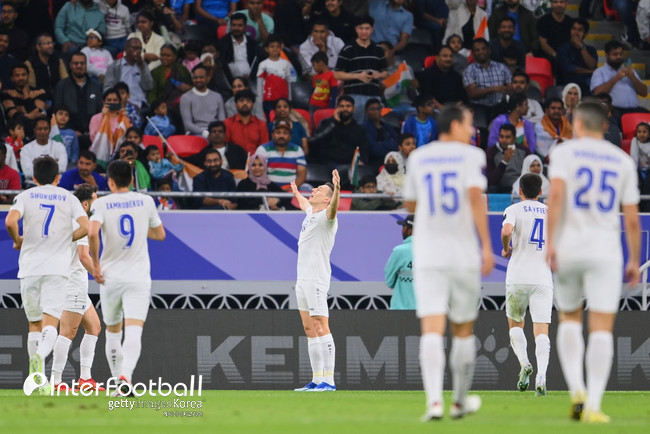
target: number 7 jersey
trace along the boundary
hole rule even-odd
[[[405,200],[417,202],[413,244],[414,266],[423,268],[466,269],[479,269],[481,261],[478,237],[475,228],[468,194],[468,190],[473,187],[485,190],[487,183],[482,171],[486,165],[486,157],[484,151],[475,147],[457,142],[448,142],[436,141],[417,149],[409,156],[404,195]]]
[[[583,138],[565,142],[554,149],[550,155],[549,179],[557,178],[563,180],[566,185],[563,214],[560,219],[555,237],[558,261],[566,263],[586,263],[614,261],[622,262],[620,212],[621,205],[634,205],[639,203],[638,178],[634,161],[624,151],[607,141],[593,138]]]
[[[127,192],[123,193],[115,193],[99,198],[93,202],[90,221],[101,223],[101,236],[103,247],[100,260],[103,275],[107,283],[120,282],[147,282],[151,280],[150,273],[150,261],[148,251],[148,229],[157,227],[162,224],[157,212],[153,199],[149,196],[136,192]]]

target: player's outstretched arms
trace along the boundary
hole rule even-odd
[[[303,196],[300,193],[296,185],[295,181],[292,181],[290,185],[291,187],[292,192],[297,199],[299,203],[301,210],[306,211],[310,206],[309,201]]]
[[[166,237],[166,233],[164,228],[162,224],[160,224],[160,225],[154,228],[149,228],[148,233],[148,238],[151,239],[158,241],[164,241]]]
[[[77,223],[79,224],[79,228],[78,228],[73,232],[73,236],[72,241],[76,241],[88,235],[89,229],[89,221],[87,216],[82,216],[77,219]]]
[[[481,244],[482,263],[481,272],[484,275],[488,275],[492,270],[494,266],[494,257],[491,246],[491,241],[488,226],[487,214],[483,197],[483,191],[477,187],[472,187],[468,189],[468,194],[474,222]]]
[[[7,231],[13,240],[14,241],[13,246],[14,249],[21,250],[23,238],[20,236],[18,223],[21,217],[20,212],[16,210],[10,210],[5,220],[5,224]]]
[[[628,250],[628,259],[625,268],[625,280],[628,284],[630,288],[639,283],[640,279],[640,273],[639,269],[641,238],[640,240],[641,231],[637,205],[622,205],[624,225]]]
[[[512,248],[510,244],[513,229],[513,225],[508,223],[503,226],[501,233],[501,240],[503,247],[501,255],[505,258],[509,258],[512,253]]]
[[[553,178],[551,181],[551,186],[547,202],[548,208],[547,220],[548,226],[548,234],[546,242],[547,250],[547,261],[552,271],[556,271],[557,267],[556,255],[556,251],[554,243],[554,239],[557,228],[563,209],[564,199],[566,192],[566,185],[564,180],[559,178]]]
[[[334,220],[336,217],[338,209],[340,198],[340,177],[338,172],[336,169],[332,171],[332,182],[334,189],[331,201],[327,208],[327,216],[328,220]]]

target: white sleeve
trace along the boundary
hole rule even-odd
[[[466,178],[466,183],[465,187],[468,189],[474,187],[480,188],[483,191],[485,191],[487,187],[487,180],[483,172],[486,166],[486,155],[481,149],[473,148],[468,148],[473,151],[472,156],[473,161],[472,165],[475,167],[472,167]]]
[[[629,158],[625,159],[626,168],[623,181],[621,203],[623,205],[635,205],[639,203],[640,199],[640,194],[638,186],[638,180],[637,173],[634,162]]]
[[[68,197],[71,201],[71,206],[72,216],[74,221],[78,220],[81,217],[87,216],[86,212],[84,211],[83,207],[77,197],[70,193]]]
[[[76,241],[76,243],[77,247],[82,246],[89,246],[88,238],[89,237],[85,236],[84,237]]]
[[[552,181],[553,178],[558,178],[567,181],[569,177],[567,164],[568,164],[567,158],[563,158],[562,153],[563,148],[561,147],[556,148],[550,153],[549,158],[550,163],[549,165],[548,174],[549,174],[548,178]]]
[[[18,211],[21,217],[21,219],[24,214],[24,210],[25,206],[24,201],[24,195],[25,194],[21,193],[14,197],[12,206],[10,207],[10,211],[14,210]]]
[[[104,221],[103,209],[104,208],[97,205],[103,205],[103,200],[102,202],[99,198],[93,202],[93,204],[91,208],[91,213],[90,220],[91,222],[96,221],[103,225]]]
[[[59,168],[59,175],[65,172],[67,168],[68,162],[68,157],[67,152],[64,145],[58,142],[54,142],[59,146],[56,146],[54,151],[56,155],[52,156],[57,160]]]
[[[5,164],[11,168],[19,172],[17,162],[14,151],[12,146],[5,144],[6,149],[6,153]]]
[[[510,206],[504,211],[503,218],[502,226],[505,226],[507,224],[511,224],[514,228],[516,221],[516,212],[513,206]]]
[[[417,181],[415,172],[416,172],[414,160],[416,160],[411,156],[407,161],[407,166],[406,179],[403,188],[403,196],[405,200],[412,201],[417,201]]]
[[[149,211],[149,228],[156,228],[163,224],[158,214],[153,198],[150,196],[146,196],[146,200]]]
[[[21,166],[26,179],[33,179],[33,159],[34,159],[30,153],[30,146],[25,146],[21,149],[20,154]]]

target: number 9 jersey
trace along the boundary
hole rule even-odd
[[[560,219],[555,237],[558,263],[570,264],[579,263],[600,263],[609,261],[611,265],[622,264],[620,209],[621,205],[634,205],[639,203],[638,178],[634,161],[623,150],[604,140],[591,138],[582,138],[565,142],[553,149],[550,155],[549,179],[557,178],[564,181],[566,185],[564,211]]]

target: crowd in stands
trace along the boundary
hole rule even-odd
[[[580,1],[580,18],[567,16],[567,0],[71,0],[3,0],[0,18],[0,131],[6,146],[0,146],[0,189],[33,186],[31,160],[47,154],[58,160],[63,188],[89,183],[107,190],[103,169],[112,158],[132,162],[136,189],[161,191],[182,190],[213,192],[285,192],[292,181],[306,189],[329,180],[333,168],[343,172],[345,188],[363,193],[385,192],[396,199],[353,199],[351,209],[398,209],[409,153],[439,137],[435,115],[446,104],[465,104],[473,110],[475,123],[472,145],[486,150],[489,192],[516,194],[519,177],[528,172],[544,173],[550,149],[573,137],[570,118],[579,100],[593,95],[609,108],[610,124],[606,137],[629,152],[638,163],[640,191],[650,195],[650,114],[638,119],[627,138],[623,118],[628,113],[647,113],[637,100],[647,95],[647,87],[625,57],[629,47],[650,48],[650,0],[612,1],[628,31],[624,40],[610,40],[605,46],[606,61],[599,68],[597,50],[584,41],[589,31],[590,0]],[[261,198],[230,199],[209,197],[188,201],[156,198],[159,208],[258,209],[264,205]],[[270,209],[293,209],[290,200],[268,198]],[[0,203],[9,203],[12,197],[4,195]]]

